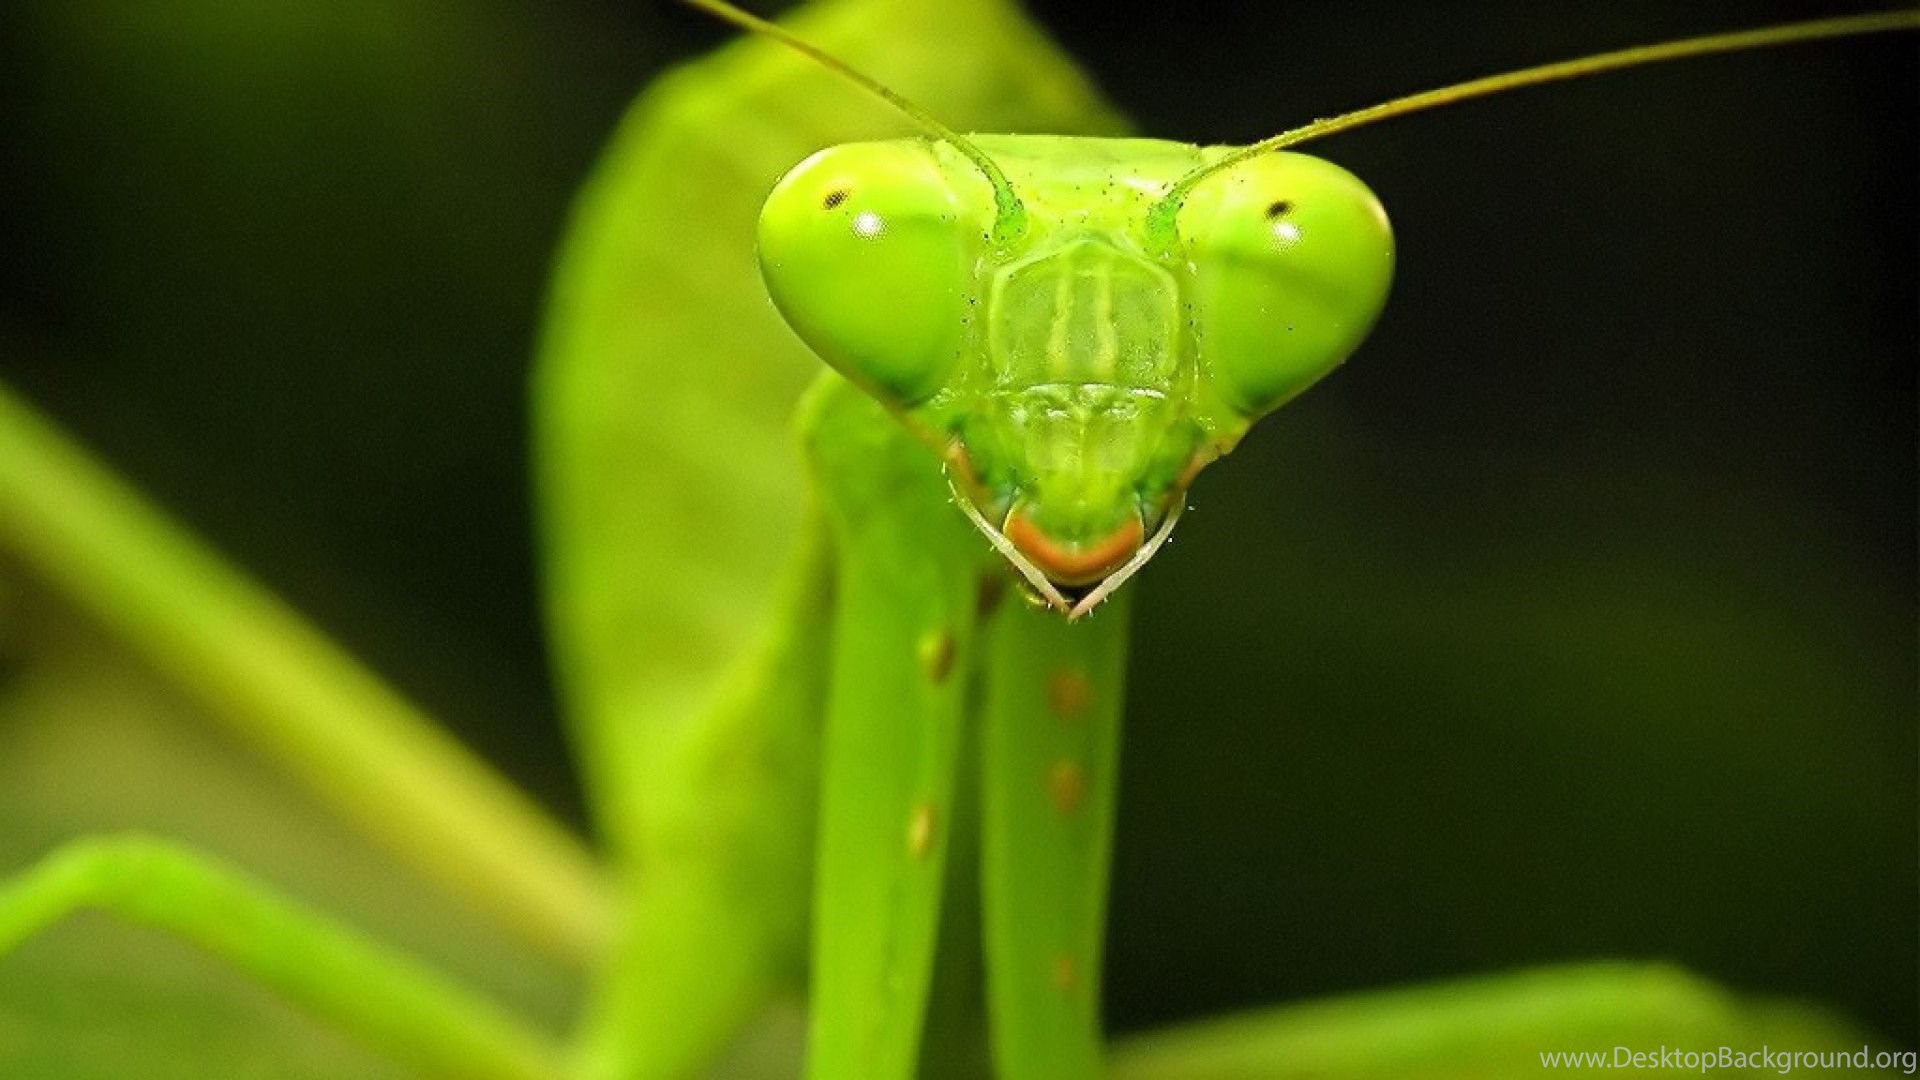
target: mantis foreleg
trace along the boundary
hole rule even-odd
[[[821,1080],[911,1078],[915,1068],[932,971],[970,669],[983,545],[951,508],[931,452],[913,442],[881,408],[832,377],[810,399],[803,422],[828,504],[836,552],[836,618],[823,765],[815,898],[810,1075]]]
[[[982,872],[990,1026],[996,1064],[1003,1080],[1090,1080],[1101,1073],[1100,972],[1112,830],[1129,594],[1123,593],[1089,618],[1072,623],[1029,603],[1008,602],[989,625],[982,741]]]

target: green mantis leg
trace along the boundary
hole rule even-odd
[[[969,724],[963,735],[955,781],[953,820],[948,832],[947,873],[940,908],[939,936],[921,1046],[918,1080],[992,1080],[983,964],[980,889],[979,725],[976,721],[981,677],[976,665],[968,700]],[[1003,594],[1003,582],[990,576],[983,578],[982,604],[995,604]]]
[[[952,509],[936,463],[889,415],[835,377],[827,378],[810,400],[803,419],[828,508],[835,543],[837,604],[826,728],[816,877],[809,1074],[819,1080],[904,1080],[914,1075],[931,980],[947,851],[954,820],[955,777],[972,659],[977,583],[985,547]]]
[[[1003,1080],[1088,1080],[1101,1074],[1100,976],[1126,643],[1128,594],[1122,593],[1088,618],[1073,623],[1031,604],[1008,602],[988,626],[987,684],[982,741],[982,873],[989,1011],[995,1060]]]
[[[137,838],[86,840],[64,847],[13,880],[0,884],[0,956],[72,912],[92,908],[183,938],[227,962],[316,1015],[432,1075],[469,1080],[549,1080],[562,1074],[561,1056],[546,1040],[492,1003],[314,911],[272,894],[263,886],[215,862],[161,842]]]

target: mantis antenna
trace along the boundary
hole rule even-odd
[[[1025,228],[1025,209],[1004,172],[982,149],[916,104],[851,65],[800,38],[775,23],[745,11],[726,0],[682,0],[690,6],[703,11],[744,30],[771,38],[811,59],[887,103],[937,139],[947,142],[976,166],[993,188],[996,207],[995,238],[1004,241],[1017,236]]]
[[[1380,104],[1309,123],[1233,151],[1178,180],[1148,212],[1148,234],[1169,242],[1174,237],[1174,220],[1186,196],[1201,182],[1259,155],[1400,116],[1535,85],[1590,76],[1638,66],[1710,54],[1759,49],[1788,44],[1884,32],[1920,29],[1920,8],[1808,21],[1758,29],[1695,37],[1625,49],[1521,69],[1396,98]]]

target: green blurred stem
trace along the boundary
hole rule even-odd
[[[0,885],[0,958],[31,936],[79,909],[96,909],[187,940],[380,1051],[437,1075],[464,1080],[553,1080],[562,1074],[561,1057],[550,1043],[496,1005],[314,911],[273,895],[262,885],[209,860],[164,843],[138,838],[84,840],[62,848],[25,873]]]
[[[202,702],[235,733],[290,771],[340,813],[409,861],[556,955],[584,964],[597,953],[606,933],[606,904],[591,856],[577,839],[503,778],[263,587],[231,566],[88,454],[10,390],[0,385],[0,548],[10,549]]]
[[[1742,998],[1682,970],[1651,964],[1601,963],[1526,971],[1276,1008],[1195,1023],[1123,1039],[1112,1050],[1108,1080],[1440,1080],[1539,1076],[1542,1052],[1681,1049],[1713,1053],[1723,1045],[1739,1051],[1841,1049],[1855,1051],[1867,1040],[1858,1029],[1817,1006]]]

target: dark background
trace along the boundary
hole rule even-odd
[[[1909,1046],[1916,1030],[1915,401],[1919,63],[1906,36],[1685,63],[1475,104],[1343,136],[1318,148],[1375,186],[1400,231],[1401,272],[1384,321],[1354,361],[1206,476],[1176,542],[1142,578],[1117,865],[1108,1003],[1124,1029],[1232,1007],[1596,956],[1674,959],[1740,988],[1830,1000]],[[547,269],[571,195],[626,101],[657,71],[728,36],[704,18],[660,5],[599,2],[173,3],[10,3],[0,73],[0,373],[563,812],[581,816],[543,665],[526,494],[524,381]],[[1037,0],[1032,7],[1150,135],[1243,142],[1304,120],[1448,81],[1600,49],[1849,9],[1821,4],[1173,4],[1146,20],[1099,5]]]

